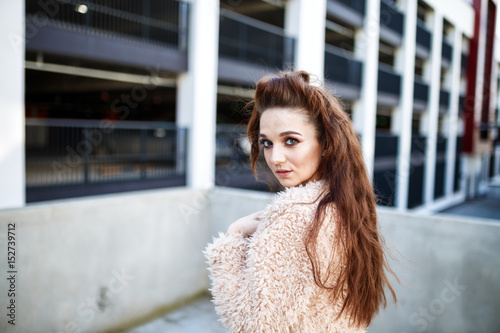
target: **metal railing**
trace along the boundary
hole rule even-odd
[[[389,66],[379,63],[378,76],[378,91],[399,96],[401,87],[401,76],[395,72],[393,68]]]
[[[381,0],[380,7],[380,25],[386,27],[400,35],[403,33],[404,17],[403,13],[399,10],[394,2],[390,0]]]
[[[440,135],[439,134],[437,138],[436,149],[436,156],[435,175],[434,198],[435,200],[444,196],[445,181],[446,159],[447,138]]]
[[[80,1],[76,0],[59,0],[49,1],[26,0],[26,7],[27,19],[36,22],[37,17],[44,16],[45,25],[68,31],[117,39],[130,42],[135,40],[177,49],[181,51],[186,51],[187,32],[188,4],[182,1],[170,0],[115,1],[97,0]]]
[[[398,150],[398,142],[399,144],[398,138],[400,137],[394,135],[388,134],[378,133],[376,134],[375,149],[375,158],[382,157],[393,156],[393,157],[397,156]]]
[[[462,162],[461,154],[462,156],[462,147],[463,137],[459,136],[457,137],[456,148],[455,169],[454,180],[453,191],[457,193],[460,189],[461,172],[462,165],[461,160]]]
[[[465,106],[465,97],[464,95],[460,95],[459,98],[459,114],[463,114],[463,110]]]
[[[462,71],[466,71],[467,67],[468,58],[468,54],[462,53],[461,56],[461,67]]]
[[[218,124],[216,131],[216,175],[215,184],[218,186],[225,186],[250,189],[267,191],[269,189],[268,185],[262,182],[256,181],[250,166],[249,154],[250,152],[250,145],[246,133],[246,127],[232,124]]]
[[[374,184],[375,192],[377,196],[379,205],[390,206],[394,206],[397,174],[397,159],[399,140],[398,136],[381,133],[377,133],[375,140],[374,178],[373,180]]]
[[[163,122],[107,121],[52,119],[43,120],[35,119],[26,119],[26,185],[28,197],[31,191],[36,191],[36,197],[44,197],[42,189],[48,193],[58,189],[78,187],[80,193],[83,186],[88,188],[87,194],[99,194],[103,189],[102,185],[110,184],[167,180],[176,179],[176,183],[185,183],[186,129],[176,128],[175,124]],[[64,192],[64,197],[73,197],[72,190]],[[91,189],[94,185],[100,185],[98,192]]]
[[[354,59],[354,55],[348,51],[340,49],[330,45],[325,45],[325,77],[330,80],[358,87],[361,87],[362,62]]]
[[[249,164],[249,144],[245,134],[245,128],[241,126],[225,124],[217,126],[216,145],[216,185],[268,191],[268,185],[255,181]],[[399,141],[399,136],[383,133],[377,133],[375,140],[374,177],[373,182],[379,205],[390,206],[394,205],[397,182],[397,161]],[[408,203],[408,208],[413,208],[423,204],[423,191],[425,154],[428,137],[412,134]],[[436,199],[444,195],[447,138],[438,137],[436,151],[436,170],[434,194]],[[454,192],[459,190],[461,138],[457,138],[457,157],[455,161]]]
[[[442,58],[447,59],[445,60],[451,61],[452,55],[452,51],[453,47],[444,39],[443,38],[442,45]]]
[[[417,78],[415,78],[414,85],[414,99],[427,102],[428,101],[429,89],[429,85],[423,81]]]
[[[416,43],[424,47],[429,51],[431,47],[431,43],[432,35],[423,21],[417,18]]]
[[[364,16],[365,12],[365,0],[330,0],[328,1],[336,2],[340,3],[354,10],[359,13],[363,14]]]
[[[412,135],[411,150],[410,173],[409,183],[408,204],[408,208],[413,208],[422,205],[423,201],[424,168],[426,145],[426,137],[415,134]]]
[[[397,162],[399,137],[394,135],[377,133],[376,137],[375,146],[374,177],[374,185],[378,198],[378,204],[392,206],[393,204],[397,181]],[[427,147],[427,137],[416,134],[413,134],[411,144],[411,156],[409,174],[408,208],[413,208],[423,204],[423,194],[425,155]],[[436,143],[436,150],[435,179],[434,196],[436,199],[444,196],[446,164],[448,162],[446,159],[447,139],[438,135]],[[457,152],[456,159],[451,163],[455,163],[454,186],[454,192],[459,191],[460,171],[460,167],[461,137],[457,137]]]
[[[281,69],[288,67],[293,63],[294,45],[294,39],[286,36],[283,29],[256,20],[236,13],[225,10],[221,10],[220,15],[219,40],[219,56],[221,57],[267,67],[272,70]]]
[[[450,94],[448,91],[444,90],[440,90],[440,94],[439,103],[440,106],[445,108],[448,109],[450,104]]]
[[[216,131],[216,167],[220,169],[228,168],[231,163],[231,168],[244,169],[248,167],[249,159],[249,143],[246,134],[246,127],[230,124],[218,124]]]

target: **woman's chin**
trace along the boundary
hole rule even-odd
[[[282,186],[287,188],[292,187],[298,186],[300,183],[300,182],[288,179],[278,179],[278,180]]]

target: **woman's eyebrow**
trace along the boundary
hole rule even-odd
[[[292,134],[296,135],[303,136],[301,133],[293,131],[287,131],[280,133],[279,137],[280,136],[281,137]],[[260,133],[259,137],[267,137],[264,133]]]
[[[301,133],[293,131],[285,131],[287,132],[283,132],[279,135],[282,136],[280,137],[292,134],[296,135],[303,136]]]

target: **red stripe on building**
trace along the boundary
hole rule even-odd
[[[481,12],[481,0],[473,0],[473,7],[475,11],[474,33],[469,43],[469,52],[467,68],[467,90],[465,98],[463,115],[464,119],[464,132],[462,150],[465,153],[473,153],[474,149],[474,134],[475,130],[474,117],[474,109],[476,97],[475,95],[477,76],[478,49],[480,28]]]

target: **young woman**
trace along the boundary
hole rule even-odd
[[[232,332],[301,332],[305,333],[348,332],[364,332],[381,305],[387,304],[383,287],[387,286],[396,301],[396,296],[383,270],[387,268],[377,224],[375,196],[366,172],[358,138],[347,115],[336,98],[321,88],[311,85],[308,72],[299,71],[264,77],[258,82],[247,132],[251,145],[251,164],[255,174],[258,157],[263,152],[267,165],[284,188],[265,210],[240,219],[230,225],[226,234],[221,233],[206,250],[212,286],[213,302],[224,326]]]

